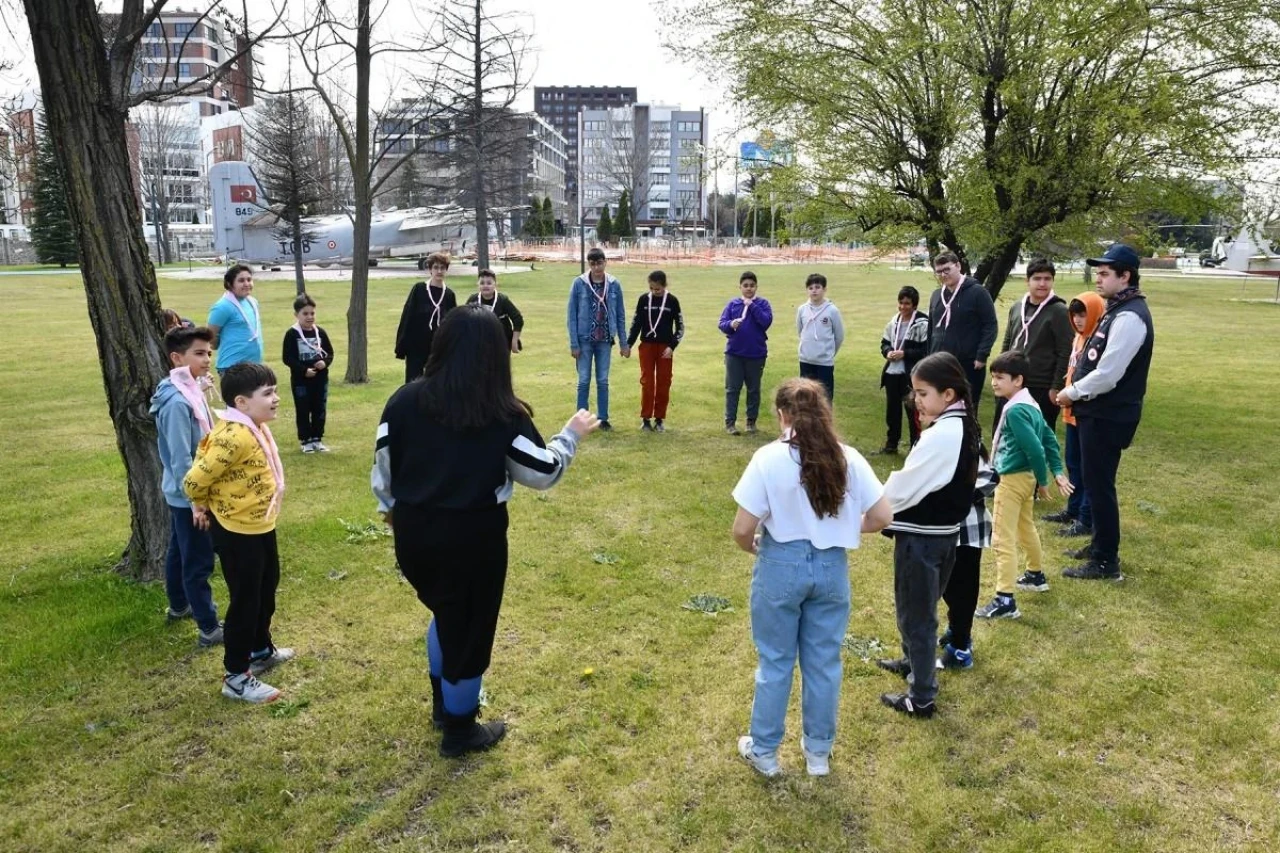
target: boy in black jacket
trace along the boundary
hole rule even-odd
[[[293,306],[297,322],[284,334],[282,361],[290,368],[290,383],[296,410],[298,439],[303,453],[326,452],[330,450],[322,443],[327,415],[327,394],[329,369],[334,359],[334,349],[326,332],[316,324],[316,302],[304,292],[296,298]]]
[[[1057,393],[1063,388],[1075,333],[1069,315],[1067,303],[1054,294],[1055,266],[1044,258],[1035,258],[1027,266],[1027,293],[1010,308],[1001,353],[1020,349],[1030,361],[1024,386],[1035,400],[1051,430],[1055,430],[1060,410],[1055,401]],[[1005,402],[997,396],[993,432]]]
[[[498,292],[495,273],[488,269],[481,269],[478,274],[478,292],[468,297],[466,305],[478,304],[493,312],[502,324],[508,343],[508,348],[511,353],[519,353],[522,348],[520,340],[524,322],[521,314],[509,297]]]
[[[945,351],[955,356],[965,370],[970,386],[976,413],[986,381],[986,365],[997,337],[998,321],[993,301],[986,288],[975,279],[962,273],[958,257],[951,251],[939,253],[933,263],[935,274],[942,286],[933,293],[930,306],[931,336],[930,353]]]
[[[885,390],[887,435],[885,444],[876,454],[896,455],[901,437],[903,414],[905,409],[908,422],[910,443],[913,447],[919,439],[920,430],[914,407],[907,400],[912,391],[910,377],[913,366],[928,353],[930,329],[928,316],[918,310],[919,294],[916,288],[907,285],[898,292],[898,311],[887,323],[879,348],[885,361],[881,377],[881,387]]]
[[[639,353],[641,373],[640,380],[642,391],[642,431],[664,432],[673,368],[673,355],[684,334],[684,327],[679,301],[667,291],[667,278],[662,270],[654,270],[648,277],[649,293],[638,299],[635,315],[628,337],[628,347],[634,345],[637,339],[641,340]]]

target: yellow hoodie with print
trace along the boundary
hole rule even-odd
[[[249,428],[239,423],[221,421],[200,442],[193,464],[183,480],[184,491],[193,504],[208,507],[227,531],[244,534],[263,534],[274,530],[278,508],[271,512],[271,505],[278,487],[265,454]]]

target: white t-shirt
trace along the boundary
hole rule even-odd
[[[776,441],[759,449],[754,455],[733,491],[733,496],[738,505],[761,520],[771,536],[778,542],[805,540],[820,549],[839,547],[850,549],[859,547],[862,516],[882,497],[882,486],[871,467],[855,449],[842,444],[848,465],[847,488],[838,514],[818,519],[801,484],[798,451],[782,441]]]

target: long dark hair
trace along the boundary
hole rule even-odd
[[[532,408],[514,395],[510,362],[510,354],[502,324],[493,313],[479,305],[466,305],[450,310],[434,335],[430,356],[421,379],[417,380],[419,405],[432,419],[459,429],[476,429],[533,415]]]
[[[926,356],[916,363],[911,374],[912,378],[935,388],[940,394],[948,389],[955,392],[957,399],[964,402],[964,425],[965,447],[972,461],[969,477],[976,480],[979,455],[982,455],[981,428],[977,420],[970,384],[967,375],[956,357],[948,352],[942,351]]]
[[[832,409],[822,385],[812,379],[794,378],[783,382],[775,396],[775,406],[789,421],[792,433],[787,443],[798,450],[801,470],[800,480],[815,514],[820,517],[837,517],[847,489],[848,464],[833,422]]]

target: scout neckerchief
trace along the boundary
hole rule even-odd
[[[607,297],[609,281],[607,275],[599,291],[596,290],[595,284],[591,279],[588,273],[587,283],[592,294],[598,302],[604,309],[607,319],[609,312],[609,307],[607,303]]]
[[[900,312],[894,321],[892,336],[893,336],[893,344],[892,351],[901,351],[909,332],[910,327],[914,321],[918,312],[913,310],[911,317],[903,324]]]
[[[807,304],[810,316],[805,322],[801,331],[800,337],[803,338],[804,333],[832,303],[826,299],[819,308],[815,309],[811,302]],[[817,341],[817,332],[815,329],[814,338]]]
[[[1021,327],[1014,337],[1011,349],[1020,349],[1019,340],[1025,345],[1029,344],[1030,332],[1030,327],[1044,308],[1056,296],[1052,288],[1049,293],[1036,309],[1029,319],[1025,317],[1025,309],[1029,299],[1029,294],[1024,294],[1019,303],[1019,311],[1018,315]]]
[[[647,321],[649,326],[649,331],[647,337],[656,338],[658,325],[661,321],[662,315],[670,292],[664,289],[662,300],[659,306],[658,313],[658,320],[654,322],[653,315],[653,294],[651,290],[648,295]]]
[[[494,294],[494,299],[492,304],[485,304],[483,293],[477,293],[477,301],[480,306],[496,314],[496,310],[499,294],[496,286],[495,285]]]
[[[956,286],[952,292],[949,300],[947,294],[948,289],[944,284],[940,296],[944,309],[941,323],[944,329],[949,329],[949,325],[951,321],[951,311],[952,305],[959,291],[963,286],[963,279]]]
[[[1027,389],[1023,388],[1010,398],[1002,409],[996,427],[992,443],[990,458],[995,459],[997,449],[1001,442],[1003,425],[1008,411],[1015,405],[1029,405],[1034,407],[1039,411],[1038,404]]]
[[[237,299],[231,291],[227,290],[222,297],[236,307],[250,333],[250,342],[257,340],[261,337],[262,328],[260,310],[256,299],[250,295],[245,297],[243,301],[248,303],[252,306],[255,316],[255,324],[250,324],[248,316],[243,307],[242,300]]]
[[[425,285],[426,294],[430,303],[432,304],[433,309],[428,321],[428,329],[432,330],[438,327],[441,317],[442,306],[444,297],[447,291],[447,286],[441,283],[440,288],[440,295],[439,300],[432,296],[432,285],[428,281]]]
[[[322,347],[320,334],[318,326],[312,326],[315,333],[315,338],[314,343],[306,337],[306,333],[301,327],[299,323],[295,323],[291,328],[298,333],[300,339],[305,346],[313,352],[317,354],[320,360],[328,359],[328,355]]]
[[[285,486],[284,472],[276,444],[269,428],[266,424],[257,424],[248,416],[232,405],[218,414],[223,420],[240,424],[248,428],[262,450],[276,483],[277,487],[267,511],[268,518],[274,518],[279,509]]]
[[[754,296],[753,298],[749,300],[744,298],[742,303],[744,303],[742,313],[740,318],[740,322],[745,320],[749,309],[754,300]]]
[[[213,386],[207,375],[199,380],[192,376],[188,365],[172,369],[169,374],[171,383],[180,393],[190,408],[201,429],[201,436],[206,434],[212,430],[212,416],[204,392],[204,388]]]

